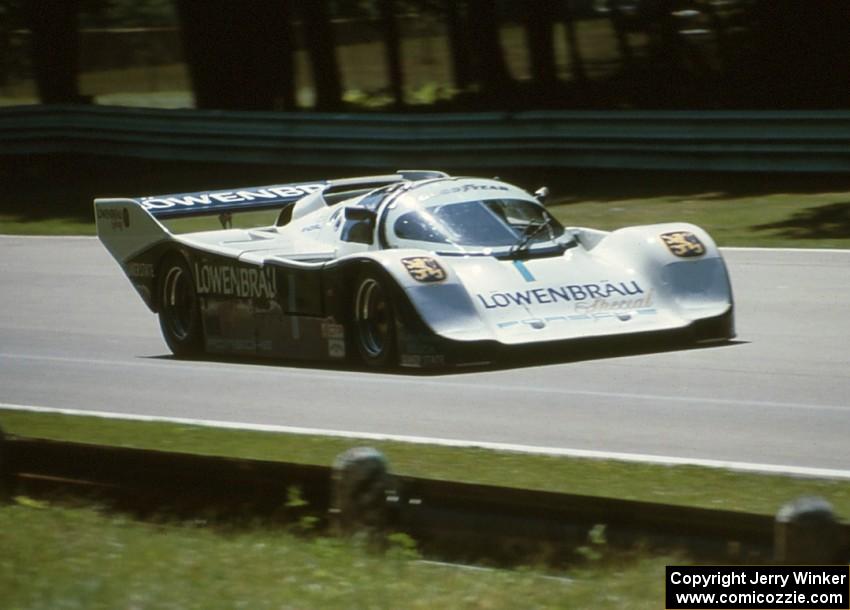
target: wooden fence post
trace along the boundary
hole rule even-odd
[[[774,559],[779,563],[795,565],[808,564],[828,564],[837,561],[840,553],[842,540],[840,527],[831,504],[822,498],[803,496],[785,505],[777,513],[775,522]]]
[[[6,441],[5,434],[1,426],[0,428],[0,503],[4,502],[9,500],[11,496],[12,478],[8,448]]]
[[[359,531],[364,531],[368,534],[376,534],[384,530],[387,524],[388,510],[386,497],[391,485],[387,461],[384,455],[375,449],[367,447],[360,447],[347,450],[336,458],[333,467],[333,482],[331,511],[340,533],[349,534]]]

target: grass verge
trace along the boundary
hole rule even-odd
[[[747,194],[696,191],[684,194],[631,197],[618,193],[603,198],[594,193],[553,201],[548,208],[566,226],[582,226],[610,230],[632,225],[668,222],[689,222],[705,228],[720,246],[750,246],[804,248],[850,248],[850,192]],[[0,214],[0,234],[81,235],[95,235],[95,225],[82,218],[68,217],[30,218],[20,214]],[[172,220],[167,224],[176,232],[221,229],[217,216]],[[235,214],[233,227],[248,227],[274,224],[276,211]]]
[[[688,222],[704,227],[720,246],[749,246],[805,248],[850,248],[850,192],[798,194],[786,193],[754,195],[739,195],[705,192],[682,195],[633,198],[618,196],[603,200],[590,199],[558,204],[551,207],[554,215],[565,225],[584,226],[606,230],[613,230],[625,226],[666,222]]]
[[[850,482],[746,473],[692,466],[664,466],[604,460],[581,459],[502,452],[471,448],[457,448],[384,441],[380,442],[327,437],[231,430],[153,422],[138,422],[56,414],[32,413],[0,409],[0,424],[7,433],[32,437],[201,454],[324,465],[329,466],[337,455],[350,447],[367,444],[375,447],[386,455],[394,472],[401,475],[503,486],[769,514],[773,514],[785,503],[801,495],[820,495],[830,501],[840,516],[850,518]]]
[[[96,234],[94,222],[87,222],[78,218],[68,217],[57,217],[46,219],[35,219],[16,214],[0,214],[0,234],[15,235],[42,235],[46,236],[61,235],[92,235]]]
[[[664,564],[677,562],[670,558],[630,558],[592,562],[570,573],[570,579],[548,577],[529,570],[472,570],[421,562],[403,537],[384,555],[370,553],[354,541],[320,538],[306,541],[283,530],[249,529],[222,531],[196,524],[154,524],[134,521],[119,515],[104,515],[93,509],[58,507],[29,501],[0,508],[0,589],[5,607],[18,609],[55,608],[113,609],[118,608],[171,608],[212,610],[242,608],[460,608],[659,608],[663,601]]]

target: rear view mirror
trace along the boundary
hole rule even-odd
[[[534,196],[540,204],[544,204],[549,194],[549,190],[547,186],[542,186],[534,192]]]

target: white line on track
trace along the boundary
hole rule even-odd
[[[685,465],[766,474],[778,474],[805,477],[850,480],[850,470],[831,469],[692,458],[560,448],[532,446],[513,444],[373,433],[232,422],[105,412],[0,403],[0,409],[29,412],[59,414],[144,422],[156,422],[226,429],[346,438],[356,440],[391,441],[415,444],[487,449],[494,451],[591,459],[610,460],[671,466]]]

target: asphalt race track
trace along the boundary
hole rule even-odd
[[[186,418],[517,445],[850,471],[850,251],[726,250],[736,296],[738,340],[721,346],[594,359],[557,360],[512,368],[473,370],[436,375],[378,374],[361,370],[287,363],[173,360],[161,338],[156,317],[150,314],[116,264],[94,238],[0,238],[0,403]]]

